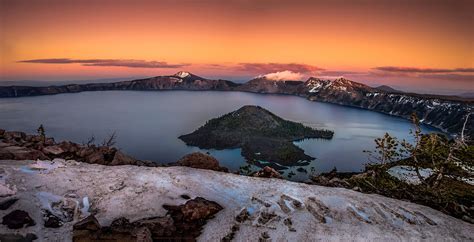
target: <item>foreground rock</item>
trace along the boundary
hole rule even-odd
[[[292,121],[285,120],[268,111],[258,106],[245,106],[235,111],[227,114],[221,117],[209,120],[206,124],[192,133],[178,137],[188,145],[195,146],[206,149],[217,149],[242,148],[242,154],[248,161],[267,161],[289,166],[294,165],[301,165],[299,161],[308,161],[314,159],[304,153],[304,151],[291,142],[308,138],[318,138],[331,139],[334,132],[327,130],[317,130]]]
[[[199,152],[197,152],[186,155],[176,162],[176,165],[181,166],[185,166],[195,168],[211,170],[228,172],[228,169],[219,165],[219,161],[213,157]]]
[[[218,204],[200,197],[187,201],[185,204],[177,206],[173,205],[166,205],[162,206],[169,212],[163,217],[156,217],[141,219],[137,221],[131,222],[126,218],[122,217],[113,221],[110,226],[102,227],[94,216],[92,215],[77,223],[73,227],[73,241],[80,241],[102,240],[123,241],[158,241],[171,239],[174,240],[183,240],[192,241],[201,234],[202,226],[206,224],[206,220],[211,218],[223,208]]]
[[[199,236],[193,232],[190,236],[200,241],[218,241],[231,239],[235,241],[253,241],[262,240],[281,241],[336,240],[340,241],[395,240],[450,240],[465,241],[474,240],[473,225],[424,206],[372,194],[364,194],[341,188],[330,188],[291,182],[279,179],[259,178],[185,167],[106,166],[58,160],[47,169],[30,171],[24,169],[39,166],[35,163],[6,161],[0,162],[0,169],[7,185],[15,185],[18,191],[15,197],[20,198],[11,209],[25,210],[37,224],[16,231],[0,225],[0,237],[15,233],[20,235],[35,234],[39,241],[71,241],[73,236],[85,230],[103,231],[105,227],[115,235],[121,233],[126,235],[133,230],[131,241],[146,241],[161,233],[172,223],[178,231],[186,231],[187,221],[202,221],[201,217],[209,220],[201,226]],[[46,228],[42,222],[44,209],[69,214],[63,217],[63,226],[56,228]]]
[[[69,160],[75,160],[88,163],[107,165],[128,165],[151,166],[157,166],[155,162],[138,160],[123,153],[119,150],[113,147],[105,146],[97,146],[92,144],[82,145],[68,141],[63,141],[57,144],[53,138],[44,137],[40,135],[27,135],[26,133],[17,131],[7,131],[0,129],[0,160],[43,160],[47,159],[51,160],[58,158]]]
[[[19,229],[24,227],[25,226],[34,226],[35,224],[34,220],[31,218],[27,212],[20,210],[15,210],[4,216],[2,220],[2,224],[7,226],[10,229]]]
[[[274,178],[283,179],[283,177],[279,172],[272,168],[268,166],[263,167],[265,168],[260,169],[262,170],[256,172],[251,175],[255,177],[270,178]]]

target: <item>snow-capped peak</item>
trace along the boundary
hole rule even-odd
[[[173,76],[176,76],[182,78],[183,78],[187,77],[191,75],[189,72],[181,71],[180,71]]]
[[[346,79],[342,77],[332,80],[325,80],[317,78],[311,77],[306,82],[306,86],[308,87],[308,91],[312,93],[316,93],[325,90],[339,91],[352,92],[370,92],[374,91],[374,89],[364,84],[356,82]]]

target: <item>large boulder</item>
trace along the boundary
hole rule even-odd
[[[77,153],[75,152],[79,151],[80,147],[78,144],[68,141],[62,141],[62,142],[58,144],[60,148],[64,150],[65,152],[72,153]]]
[[[176,162],[177,165],[181,166],[185,166],[195,168],[211,170],[228,172],[228,169],[219,165],[219,161],[213,157],[199,152],[197,152],[186,155]]]
[[[49,158],[40,151],[34,149],[18,146],[3,146],[1,147],[0,148],[0,160],[35,160],[39,159],[44,160]]]
[[[253,176],[256,177],[272,178],[276,178],[283,179],[282,175],[279,172],[272,168],[268,166],[263,167],[261,170],[254,173]]]
[[[76,155],[81,158],[84,158],[90,156],[93,152],[94,154],[95,148],[96,147],[91,146],[87,146],[85,147],[84,147],[80,149],[76,152]]]
[[[180,210],[183,215],[183,219],[187,221],[206,220],[210,218],[219,211],[223,209],[220,205],[215,202],[207,200],[201,197],[196,198],[188,201],[183,205],[179,206]]]
[[[104,155],[101,151],[97,150],[96,150],[91,153],[91,154],[86,157],[84,161],[88,163],[94,164],[98,164],[105,165],[106,161],[105,163]]]
[[[43,153],[47,155],[51,155],[56,156],[63,154],[65,151],[58,145],[54,145],[50,146],[47,146],[42,149]]]
[[[137,160],[132,157],[127,155],[120,151],[116,151],[113,159],[109,165],[135,165],[137,162]]]
[[[10,141],[17,141],[24,140],[26,136],[27,135],[23,132],[17,131],[5,131],[3,135],[4,139]]]
[[[73,229],[76,230],[85,230],[96,231],[101,229],[101,226],[98,221],[95,217],[94,215],[91,215],[73,225]]]

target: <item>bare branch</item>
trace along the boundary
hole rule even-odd
[[[103,144],[102,142],[102,146],[111,147],[115,145],[116,144],[116,140],[117,136],[116,135],[116,131],[113,132],[113,133],[109,135],[107,139],[104,139]]]
[[[94,145],[95,140],[95,136],[93,135],[91,135],[86,143],[82,143],[86,146],[89,147],[93,145]]]

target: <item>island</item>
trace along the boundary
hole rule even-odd
[[[179,137],[183,141],[188,145],[192,146],[196,146],[202,149],[224,149],[241,148],[243,156],[250,162],[270,162],[274,168],[281,169],[285,166],[302,165],[301,162],[309,162],[315,158],[306,155],[302,149],[292,143],[295,141],[311,138],[331,139],[333,136],[333,131],[316,129],[302,125],[303,124],[285,120],[265,109],[261,107],[246,105],[235,111],[210,120],[204,125],[193,132]]]

